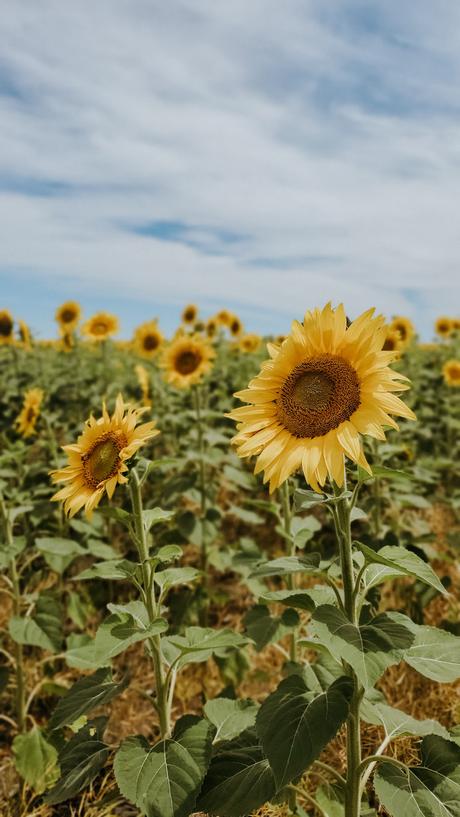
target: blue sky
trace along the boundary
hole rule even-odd
[[[55,306],[68,297],[80,299],[86,315],[104,307],[120,315],[125,337],[140,322],[155,316],[171,332],[184,303],[196,301],[206,316],[224,305],[238,311],[250,331],[286,332],[291,320],[317,304],[343,301],[351,317],[373,304],[386,315],[407,314],[415,321],[423,338],[429,338],[436,315],[460,313],[458,201],[460,190],[460,7],[456,0],[418,0],[414,3],[343,0],[232,0],[231,4],[212,0],[80,0],[72,4],[54,0],[6,0],[0,23],[0,302],[44,336],[53,335]]]

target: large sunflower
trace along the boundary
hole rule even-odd
[[[212,361],[215,356],[215,352],[205,340],[198,336],[178,335],[170,344],[165,351],[162,363],[164,369],[167,382],[179,388],[186,388],[199,382],[203,376],[211,370]]]
[[[18,432],[25,438],[29,437],[36,433],[35,425],[40,413],[40,407],[43,400],[44,394],[43,390],[39,388],[35,388],[27,391],[24,396],[23,407],[15,422]]]
[[[443,374],[445,383],[451,387],[460,387],[460,360],[452,359],[445,362],[443,366]]]
[[[441,337],[446,338],[450,336],[454,328],[452,319],[446,316],[441,316],[436,319],[435,325],[435,330],[437,334]]]
[[[347,327],[347,318],[342,304],[334,311],[329,303],[322,311],[307,312],[303,325],[294,321],[291,333],[280,348],[269,344],[272,359],[265,362],[259,375],[249,383],[249,388],[234,395],[251,405],[235,409],[228,415],[238,422],[238,433],[234,439],[241,457],[258,455],[254,473],[264,470],[264,482],[269,480],[271,492],[301,466],[307,482],[318,492],[328,475],[341,487],[344,479],[344,454],[370,472],[362,447],[361,433],[385,440],[382,425],[398,427],[390,414],[415,419],[413,412],[393,393],[408,388],[399,380],[408,380],[404,376],[391,370],[388,365],[397,355],[393,352],[382,352],[386,333],[384,317],[373,317],[373,309],[364,313]]]
[[[134,334],[133,343],[134,347],[139,354],[146,358],[150,358],[156,355],[164,341],[164,337],[159,328],[156,320],[152,320],[144,323],[137,327]]]
[[[102,415],[99,419],[90,417],[76,443],[64,446],[69,462],[65,468],[51,472],[53,481],[67,483],[51,498],[56,501],[63,501],[66,512],[72,518],[84,505],[86,513],[89,517],[99,503],[105,492],[111,499],[117,485],[128,482],[125,474],[128,470],[127,462],[145,442],[160,433],[155,427],[154,421],[137,425],[138,419],[145,409],[132,407],[124,403],[121,393],[117,397],[114,414],[110,417],[104,405]]]
[[[189,325],[194,324],[197,318],[198,314],[198,307],[193,304],[188,304],[184,309],[182,313],[182,322]]]
[[[400,338],[400,348],[407,346],[415,334],[415,328],[411,320],[404,316],[396,316],[392,321],[389,327],[390,330],[399,332]]]
[[[82,329],[83,334],[91,340],[100,341],[105,340],[119,331],[119,323],[117,317],[109,313],[103,312],[102,311],[92,316],[84,325]]]
[[[14,322],[11,313],[7,310],[0,310],[0,345],[5,344],[10,344],[14,342],[13,330],[14,326]]]
[[[55,318],[59,325],[60,330],[63,332],[72,332],[77,326],[81,316],[81,307],[76,301],[67,301],[57,308],[55,315]]]

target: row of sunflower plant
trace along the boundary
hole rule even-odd
[[[0,313],[0,333],[8,375],[3,379],[0,472],[3,590],[11,611],[1,650],[7,711],[0,716],[11,729],[16,767],[26,783],[16,800],[24,816],[40,800],[50,808],[79,797],[111,766],[120,794],[149,817],[185,817],[197,811],[228,817],[249,814],[267,801],[284,805],[291,814],[376,814],[375,796],[391,816],[455,814],[460,764],[460,733],[434,720],[419,720],[390,705],[377,685],[387,669],[402,661],[432,681],[449,684],[460,678],[460,639],[454,626],[437,628],[424,624],[422,595],[449,597],[448,576],[440,578],[429,563],[434,551],[422,517],[436,492],[458,509],[458,324],[444,318],[441,344],[427,350],[417,343],[411,322],[398,316],[389,327],[370,310],[350,323],[342,306],[308,312],[287,337],[268,343],[269,359],[262,362],[259,337],[245,335],[240,320],[225,310],[202,323],[194,305],[185,308],[180,329],[168,344],[155,320],[138,327],[130,344],[117,345],[109,338],[118,330],[115,317],[100,312],[79,329],[80,307],[71,301],[56,312],[62,339],[52,346],[13,337],[14,322],[8,312]],[[130,694],[130,658],[139,644],[150,662],[152,683],[140,691],[152,709],[146,733],[115,740],[98,708]],[[282,661],[275,689],[255,700],[237,696],[253,655],[273,646]],[[177,718],[183,707],[177,693],[195,665],[217,666],[223,685],[220,692]],[[231,601],[224,586],[226,575],[236,577],[239,594],[250,598],[237,627],[222,626],[221,608]],[[382,606],[381,586],[396,579],[413,590],[409,614]],[[409,766],[393,755],[392,745],[407,734],[419,739],[420,763]],[[370,755],[362,751],[361,732],[365,723],[383,726],[385,737]],[[325,760],[323,752],[342,729],[347,762],[336,766]],[[410,407],[397,396],[409,387],[408,373],[415,384]],[[80,675],[70,687],[59,682],[68,669]],[[48,473],[60,489],[51,497]],[[244,462],[255,457],[254,477]],[[232,392],[246,405],[233,407]],[[238,424],[232,441],[231,420]]]

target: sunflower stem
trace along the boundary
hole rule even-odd
[[[136,536],[135,540],[141,562],[142,576],[142,588],[149,620],[151,624],[157,619],[160,612],[155,596],[152,565],[149,560],[149,548],[143,518],[143,509],[140,479],[134,467],[131,472],[129,482],[132,511]],[[158,714],[162,739],[169,736],[171,729],[171,702],[168,693],[168,683],[165,676],[161,652],[161,640],[159,634],[149,639],[155,677],[156,691],[156,707]]]
[[[286,479],[282,486],[281,494],[282,502],[282,506],[283,528],[290,545],[289,555],[294,557],[296,549],[293,540],[291,527],[292,513],[289,479]],[[290,660],[296,663],[297,657],[297,632],[295,631],[291,634],[290,645]],[[296,585],[294,576],[291,573],[287,578],[288,586],[290,590],[294,590]]]
[[[360,716],[360,706],[362,694],[358,680],[352,667],[347,665],[346,670],[353,682],[354,688],[347,723],[347,774],[346,797],[346,817],[359,817],[360,813],[361,789],[361,775],[360,771],[361,757]],[[342,490],[334,482],[333,489],[337,499],[336,508],[338,523],[336,527],[338,539],[342,575],[344,602],[344,611],[351,624],[358,626],[358,618],[356,602],[355,578],[353,560],[351,529],[351,504],[346,497],[346,473]]]
[[[15,642],[14,647],[14,658],[16,678],[16,720],[19,733],[24,733],[26,724],[25,687],[23,655],[23,649],[21,644]],[[14,555],[12,555],[10,562],[10,571],[13,594],[13,615],[19,616],[21,612],[21,593],[20,580]],[[12,554],[14,545],[12,524],[3,499],[0,494],[0,513],[3,525],[5,539],[8,551]]]
[[[201,541],[200,566],[203,574],[202,581],[203,605],[200,611],[200,624],[207,626],[208,610],[208,559],[206,529],[206,512],[207,508],[206,487],[206,475],[204,457],[204,445],[203,426],[201,408],[201,395],[199,386],[195,385],[193,388],[193,395],[196,417],[199,458],[199,485],[201,502],[200,507]]]

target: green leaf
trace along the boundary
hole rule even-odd
[[[33,617],[25,617],[13,616],[9,623],[9,632],[14,641],[20,644],[35,646],[57,653],[63,644],[63,632],[62,628],[63,618],[63,612],[62,607],[56,596],[51,592],[43,592],[39,597],[35,607]]]
[[[286,785],[305,771],[319,755],[328,742],[333,738],[348,715],[349,707],[354,687],[352,679],[344,676],[338,679],[323,693],[317,695],[309,690],[301,677],[293,675],[282,681],[276,690],[263,703],[257,716],[256,727],[263,749],[270,763],[278,789]]]
[[[98,559],[107,560],[112,560],[120,558],[116,549],[110,545],[93,538],[88,540],[87,547],[90,554]]]
[[[45,796],[44,801],[50,805],[58,804],[74,796],[80,791],[91,783],[104,765],[110,752],[109,747],[101,739],[106,724],[107,718],[98,718],[87,724],[75,735],[68,741],[63,749],[59,754],[59,762],[61,770],[61,776],[52,790]]]
[[[378,551],[375,551],[361,543],[355,543],[370,563],[378,563],[399,571],[406,575],[410,575],[414,576],[426,584],[434,588],[439,592],[446,595],[448,594],[438,577],[427,563],[414,553],[403,547],[397,546],[385,546]]]
[[[154,555],[154,560],[156,560],[160,563],[165,563],[176,560],[182,556],[183,552],[182,548],[177,545],[165,545],[158,550]]]
[[[35,539],[35,545],[39,551],[43,554],[45,560],[52,570],[60,574],[66,569],[77,556],[82,555],[86,553],[85,549],[74,540],[62,538],[53,538],[43,537]]]
[[[257,651],[261,651],[268,643],[276,643],[287,634],[291,632],[299,623],[299,616],[292,608],[287,610],[280,616],[272,616],[266,605],[257,605],[249,610],[244,617],[244,624],[248,635],[255,643]]]
[[[321,559],[320,553],[312,553],[301,557],[282,557],[265,563],[259,566],[251,573],[251,577],[259,577],[282,576],[302,572],[314,573],[318,571]]]
[[[460,747],[453,741],[446,740],[439,736],[432,735],[424,738],[422,742],[422,765],[403,769],[387,762],[379,763],[374,779],[375,791],[381,803],[392,817],[460,817]]]
[[[174,517],[175,511],[164,510],[159,507],[142,511],[142,518],[145,530],[149,532],[152,527],[162,522],[168,522]]]
[[[334,604],[335,600],[335,594],[331,587],[324,585],[318,585],[307,590],[289,590],[269,591],[265,592],[261,598],[262,601],[272,603],[280,603],[290,607],[306,610],[312,612],[318,606],[325,604]]]
[[[115,757],[114,770],[117,783],[122,794],[148,817],[186,817],[193,812],[197,797],[210,760],[212,739],[214,728],[207,720],[186,716],[177,723],[172,738],[162,741],[151,747],[143,736],[131,737],[123,741]]]
[[[81,678],[73,685],[67,693],[58,703],[49,722],[49,729],[58,729],[66,725],[70,725],[81,716],[97,706],[105,704],[121,693],[127,684],[127,680],[117,684],[113,682],[111,669],[101,668],[92,675]]]
[[[16,736],[12,745],[16,769],[29,786],[38,794],[42,794],[48,786],[53,785],[59,775],[58,760],[58,754],[56,748],[45,739],[42,732],[38,727],[34,726],[31,731]]]
[[[388,705],[382,693],[372,690],[362,701],[360,712],[362,719],[375,725],[383,725],[386,735],[392,739],[402,735],[410,735],[422,737],[426,735],[437,734],[448,739],[449,735],[448,730],[435,720],[429,719],[419,720],[398,709]]]
[[[181,584],[185,584],[195,580],[201,575],[200,571],[192,567],[177,568],[169,568],[161,571],[157,571],[154,575],[154,579],[161,589],[162,593],[163,593],[173,586]]]
[[[223,817],[243,817],[273,798],[276,792],[274,776],[269,763],[264,754],[254,730],[249,730],[235,740],[221,745],[212,760],[203,785],[197,808],[208,814]]]
[[[204,712],[209,721],[216,727],[216,733],[214,737],[214,743],[226,740],[231,740],[235,738],[247,729],[254,726],[259,706],[249,699],[243,700],[235,700],[227,698],[217,698],[207,702],[204,707]]]
[[[205,661],[215,653],[221,656],[229,649],[239,648],[248,643],[248,639],[228,629],[216,630],[209,628],[195,627],[186,628],[184,636],[174,635],[165,639],[166,645],[170,645],[181,657],[177,665],[178,670],[188,663],[199,663]]]
[[[373,479],[376,477],[380,477],[386,479],[398,481],[411,481],[415,478],[410,474],[398,469],[392,469],[384,466],[372,465],[372,474],[359,467],[358,470],[358,478],[360,482],[365,482]]]
[[[76,576],[71,577],[73,581],[85,580],[90,579],[97,578],[109,580],[125,580],[134,575],[139,565],[125,559],[116,559],[99,562],[84,570]]]
[[[166,619],[158,618],[152,623],[145,624],[136,619],[129,613],[113,613],[98,628],[94,642],[94,659],[100,666],[104,666],[107,662],[125,650],[133,644],[164,632],[169,628]]]
[[[446,631],[431,627],[412,624],[412,628],[415,634],[414,642],[405,653],[404,657],[406,662],[421,674],[435,681],[443,683],[450,683],[460,679],[460,638]]]
[[[367,624],[358,627],[350,623],[343,611],[331,605],[324,605],[317,608],[313,614],[312,621],[316,635],[335,657],[339,657],[352,666],[358,678],[365,688],[372,687],[381,676],[387,667],[399,662],[404,656],[404,651],[414,642],[414,634],[408,624],[412,625],[409,619],[399,613],[383,613],[370,620]]]
[[[294,499],[296,510],[309,509],[314,506],[327,501],[327,496],[315,492],[310,490],[298,489],[295,492]]]

